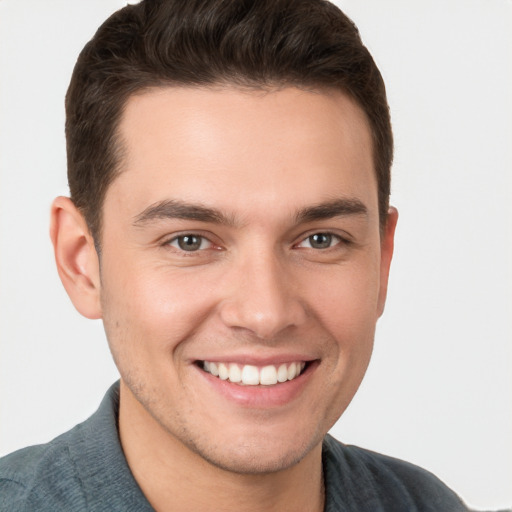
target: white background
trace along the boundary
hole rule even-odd
[[[344,0],[337,3],[354,19],[382,71],[388,87],[396,140],[392,203],[399,207],[400,219],[387,310],[379,324],[374,357],[367,376],[351,407],[332,431],[344,441],[403,458],[432,470],[475,508],[512,507],[512,92],[512,1],[508,0]],[[74,62],[81,48],[106,16],[126,3],[120,0],[0,0],[0,455],[29,444],[45,442],[92,414],[110,383],[117,378],[100,322],[85,320],[76,313],[58,280],[48,236],[48,210],[53,196],[66,193],[63,99]]]

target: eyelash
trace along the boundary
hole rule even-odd
[[[164,242],[162,245],[167,247],[171,247],[183,254],[192,255],[209,249],[218,248],[207,236],[197,233],[191,232],[176,236]],[[334,248],[339,245],[347,246],[352,244],[351,240],[334,233],[326,231],[318,231],[310,234],[301,239],[301,241],[294,245],[293,248],[304,249],[309,249],[321,251],[327,251]],[[311,239],[316,236],[323,236],[329,238],[329,246],[324,248],[306,247],[301,247],[301,245],[309,241],[311,246]],[[197,249],[188,251],[181,246],[180,241],[187,238],[193,238],[200,239],[200,245]],[[210,245],[207,247],[201,247],[205,242]],[[332,245],[331,242],[337,242]]]
[[[310,242],[310,247],[307,248],[315,249],[323,251],[333,248],[340,244],[347,243],[349,242],[338,235],[328,232],[316,232],[302,239],[300,243],[295,246],[299,247],[306,242]],[[329,243],[328,247],[317,248],[311,247],[312,238],[320,236],[327,237]],[[334,241],[337,241],[332,245],[330,243]]]
[[[166,241],[163,245],[168,247],[172,247],[178,251],[186,254],[190,254],[197,253],[203,251],[207,249],[211,249],[214,245],[206,236],[199,234],[191,232],[192,233],[185,233],[174,237]],[[198,249],[189,251],[180,247],[180,241],[188,238],[193,238],[200,239],[200,246]],[[209,244],[209,247],[201,247],[205,242]],[[173,245],[174,242],[177,245]]]

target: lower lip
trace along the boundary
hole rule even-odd
[[[292,401],[300,395],[309,381],[318,366],[318,361],[311,361],[299,376],[290,381],[269,386],[261,385],[256,386],[244,385],[232,383],[228,380],[223,380],[208,373],[198,367],[196,369],[213,389],[224,397],[238,405],[250,408],[260,408],[264,409],[272,407],[282,406]]]

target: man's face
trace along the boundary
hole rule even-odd
[[[119,129],[125,148],[123,170],[110,187],[104,203],[101,272],[102,313],[109,342],[122,379],[121,405],[169,434],[168,438],[216,465],[235,472],[267,472],[289,467],[315,448],[348,405],[363,378],[371,354],[376,321],[383,308],[393,232],[380,237],[376,180],[373,167],[370,132],[362,110],[340,92],[307,92],[292,88],[266,93],[226,89],[163,88],[130,98]]]

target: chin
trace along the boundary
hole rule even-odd
[[[285,470],[295,465],[305,458],[323,439],[322,435],[308,436],[303,430],[302,435],[288,431],[276,434],[268,429],[249,428],[239,432],[232,432],[224,436],[206,435],[195,435],[183,436],[180,440],[190,450],[213,466],[232,473],[249,475],[273,473]]]
[[[261,441],[246,441],[242,443],[230,446],[225,449],[218,449],[218,446],[202,449],[197,446],[189,446],[195,453],[212,465],[225,471],[237,474],[254,475],[261,474],[261,475],[283,471],[297,464],[307,456],[307,455],[317,443],[312,443],[312,446],[298,446],[282,447],[276,448],[268,444],[266,440],[262,439]]]

